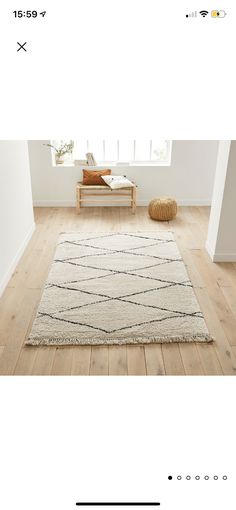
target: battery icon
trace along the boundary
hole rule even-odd
[[[212,10],[211,13],[211,17],[216,18],[224,18],[226,16],[226,12],[223,10]]]

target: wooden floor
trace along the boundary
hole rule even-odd
[[[236,263],[212,263],[204,248],[210,208],[202,207],[183,207],[174,221],[167,223],[157,223],[149,219],[146,208],[138,208],[136,215],[132,215],[128,208],[97,207],[99,208],[84,208],[79,216],[73,208],[35,208],[36,230],[4,294],[0,300],[0,375],[7,375],[230,375],[236,375]],[[59,348],[49,347],[25,347],[24,342],[31,327],[54,254],[58,233],[64,231],[73,231],[77,229],[81,231],[154,230],[170,229],[174,231],[178,245],[192,281],[210,332],[215,338],[214,344],[172,344],[137,346],[101,346],[97,347],[81,346]]]

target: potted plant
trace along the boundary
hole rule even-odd
[[[56,165],[63,164],[64,162],[64,156],[67,154],[72,154],[74,146],[74,142],[71,140],[69,143],[61,142],[59,146],[57,146],[50,144],[43,144],[53,149],[55,155],[55,159]]]

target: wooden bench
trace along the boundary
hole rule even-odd
[[[98,197],[107,197],[114,202],[120,202],[129,201],[132,213],[135,214],[136,210],[136,192],[137,188],[135,184],[133,187],[113,190],[107,185],[83,185],[80,181],[76,187],[76,210],[79,214],[81,209],[83,202],[101,202],[105,200]],[[114,197],[120,197],[118,198],[112,198]]]

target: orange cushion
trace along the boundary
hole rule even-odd
[[[106,175],[110,175],[111,173],[111,169],[97,170],[89,170],[83,169],[83,184],[86,185],[104,185],[106,184],[102,178],[101,176]]]

